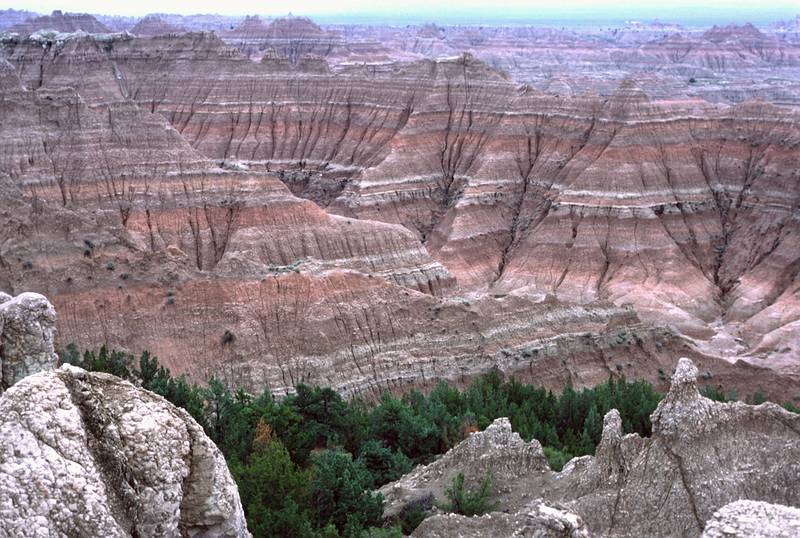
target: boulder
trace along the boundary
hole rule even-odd
[[[58,369],[29,376],[6,391],[0,399],[0,536],[56,537],[81,536],[130,537],[135,536],[249,537],[238,492],[221,453],[189,414],[158,396],[108,374],[86,372],[68,364]]]
[[[0,292],[0,373],[0,393],[26,376],[42,371],[53,369],[57,364],[58,358],[54,351],[54,338],[56,330],[56,313],[54,308],[44,296],[36,293],[22,293],[16,297]]]

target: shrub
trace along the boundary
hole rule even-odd
[[[404,535],[410,535],[422,522],[428,515],[428,514],[424,507],[420,504],[415,504],[404,511],[400,516],[400,526]]]
[[[376,527],[372,527],[363,532],[360,538],[403,538],[404,534],[400,528],[396,527],[382,528]]]
[[[221,341],[222,345],[227,345],[231,343],[235,340],[235,335],[229,330],[225,330],[221,338]]]
[[[449,501],[445,508],[448,511],[471,517],[471,516],[482,515],[496,509],[497,503],[491,500],[492,493],[493,479],[492,474],[488,472],[481,481],[477,489],[470,491],[466,490],[464,483],[465,479],[463,473],[459,473],[454,479],[451,485],[445,493]]]
[[[374,439],[366,441],[362,446],[358,460],[371,474],[373,481],[372,487],[377,488],[387,483],[398,479],[412,469],[412,461],[402,452],[393,452],[379,441]]]
[[[558,472],[562,470],[565,464],[573,457],[570,453],[561,451],[557,449],[544,445],[543,450],[548,460],[548,463],[551,469]]]

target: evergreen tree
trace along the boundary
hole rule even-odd
[[[310,486],[310,495],[313,500],[313,509],[316,522],[319,527],[324,527],[329,524],[333,524],[341,534],[351,535],[371,526],[381,525],[383,499],[381,495],[372,493],[369,488],[373,480],[366,468],[361,463],[353,461],[350,454],[334,450],[326,450],[314,458],[314,468]]]

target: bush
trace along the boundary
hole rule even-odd
[[[422,522],[429,514],[421,504],[415,504],[404,511],[400,516],[400,525],[403,535],[410,535]]]
[[[548,460],[548,464],[552,470],[557,472],[561,471],[568,461],[573,458],[572,454],[547,446],[544,446],[543,450]]]
[[[222,345],[226,345],[231,343],[235,341],[235,336],[231,331],[227,330],[226,329],[221,338],[221,343]]]
[[[481,481],[477,489],[470,491],[466,490],[464,485],[465,479],[463,473],[459,473],[454,479],[451,485],[445,492],[449,502],[445,507],[447,511],[456,513],[467,516],[473,516],[485,514],[496,509],[497,504],[491,500],[492,494],[493,479],[492,474],[488,472]]]
[[[402,452],[393,452],[387,448],[378,440],[372,439],[365,442],[361,447],[361,451],[358,460],[370,473],[372,480],[372,488],[376,489],[385,484],[396,480],[411,470],[413,465],[410,459]]]

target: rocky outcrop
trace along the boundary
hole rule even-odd
[[[453,514],[438,514],[424,520],[411,536],[415,538],[449,538],[455,536],[462,538],[506,537],[521,538],[590,538],[590,533],[580,517],[564,508],[552,506],[538,499],[529,504],[522,510],[513,514],[495,512],[479,517],[469,517]]]
[[[58,360],[54,350],[54,338],[56,330],[56,311],[45,297],[36,293],[22,293],[14,298],[0,291],[0,374],[0,394],[26,376],[54,368]]]
[[[741,500],[726,505],[715,512],[713,516],[707,523],[701,538],[790,538],[800,535],[800,509],[786,506],[756,501]]]
[[[528,488],[530,483],[539,479],[550,470],[546,458],[538,441],[524,442],[517,433],[513,432],[508,418],[499,418],[483,431],[474,433],[431,464],[418,467],[398,481],[386,485],[379,490],[384,496],[384,517],[392,520],[416,505],[429,510],[434,504],[446,502],[445,492],[458,474],[463,474],[466,486],[471,487],[490,475],[496,485],[494,491],[500,504],[506,506],[519,503],[527,494],[517,486]]]
[[[525,446],[521,439],[509,444],[502,435],[499,442],[475,443],[481,434],[474,434],[441,459],[382,488],[387,500],[387,514],[400,513],[404,502],[429,496],[441,499],[439,479],[480,463],[495,475],[501,508],[510,515],[495,515],[463,521],[453,516],[439,517],[431,523],[431,536],[462,523],[469,532],[485,532],[495,536],[510,536],[529,512],[526,503],[538,498],[576,513],[594,535],[616,537],[661,536],[699,536],[705,529],[715,537],[738,518],[743,537],[759,516],[768,521],[773,513],[791,516],[797,509],[767,509],[761,502],[800,507],[800,416],[769,402],[756,406],[739,403],[718,403],[699,395],[696,380],[699,370],[685,357],[678,362],[669,392],[652,415],[653,433],[649,438],[623,433],[619,414],[614,409],[605,416],[602,438],[595,455],[571,459],[560,473],[552,473],[544,464],[527,465],[518,463],[519,447]],[[520,471],[519,479],[505,472],[504,452]],[[721,507],[740,499],[747,499],[753,505]],[[501,419],[490,428],[498,432],[498,424],[507,424]],[[465,454],[456,459],[449,454]],[[463,460],[472,463],[458,467]],[[719,509],[712,523],[706,524]],[[497,436],[488,433],[487,441]]]
[[[687,359],[680,359],[673,377],[670,391],[652,415],[653,437],[642,439],[635,435],[621,435],[618,420],[612,418],[604,423],[603,439],[595,456],[572,460],[554,479],[545,498],[558,498],[583,517],[592,532],[613,536],[644,536],[699,535],[715,511],[726,504],[741,498],[796,506],[800,504],[798,481],[800,474],[800,415],[793,414],[772,403],[753,406],[742,403],[718,403],[701,396],[696,386],[697,368]]]
[[[238,492],[221,453],[188,414],[155,395],[110,375],[87,372],[67,365],[58,370],[33,375],[16,384],[0,398],[0,534],[7,536],[176,536],[249,537]]]

